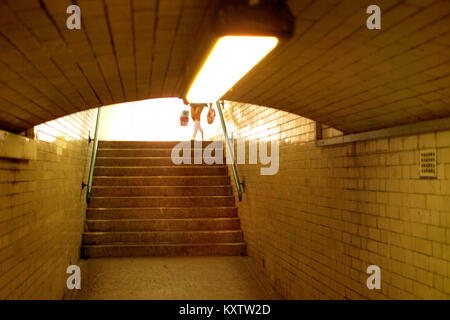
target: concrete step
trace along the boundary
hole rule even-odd
[[[173,148],[140,148],[134,149],[130,148],[120,149],[114,148],[110,149],[106,148],[99,148],[97,151],[97,156],[100,157],[133,157],[131,158],[138,157],[171,157]],[[217,151],[221,153],[224,157],[226,155],[225,150],[217,148]],[[197,149],[191,148],[191,157],[193,160],[194,153]],[[211,156],[215,156],[215,151],[213,151]]]
[[[170,196],[162,197],[152,196],[154,197],[147,196],[145,197],[92,197],[89,206],[91,208],[139,208],[148,207],[235,207],[235,200],[234,196],[215,196],[199,197],[189,196],[185,197],[179,196]]]
[[[96,166],[94,172],[95,176],[227,176],[228,170],[226,166],[182,166],[138,167],[106,167]]]
[[[159,219],[166,218],[164,219],[181,218],[206,218],[237,217],[237,207],[210,207],[174,208],[158,208],[112,208],[108,209],[104,208],[88,208],[87,210],[86,219],[91,220],[129,219]]]
[[[246,245],[243,243],[219,243],[197,244],[175,244],[143,245],[90,245],[82,247],[82,253],[83,257],[88,258],[115,257],[132,257],[155,256],[227,256],[246,255]]]
[[[154,219],[110,220],[86,220],[85,225],[86,227],[85,232],[97,232],[130,231],[183,231],[194,230],[198,231],[203,230],[236,230],[240,229],[240,220],[237,218],[207,218],[205,219]]]
[[[144,186],[122,187],[97,186],[92,188],[92,196],[98,197],[115,196],[188,196],[229,196],[233,195],[233,190],[231,186]]]
[[[137,157],[133,158],[119,157],[97,157],[95,166],[100,167],[141,167],[164,166],[178,166],[180,165],[173,162],[171,157]],[[203,165],[214,166],[225,165],[225,159],[221,158],[221,163],[217,164],[216,159],[212,158],[202,158],[201,156],[199,163],[194,163],[193,158],[190,165],[195,166]],[[190,164],[184,164],[185,167]]]
[[[152,148],[161,148],[170,149],[174,147],[182,141],[108,141],[100,140],[98,146],[99,148],[120,149],[130,149],[147,148],[145,149]],[[193,142],[191,141],[191,148],[196,148],[201,145],[203,149],[214,141]],[[220,144],[223,145],[223,143]]]
[[[230,185],[230,176],[180,176],[182,177],[174,176],[158,176],[138,177],[140,176],[132,177],[107,177],[95,176],[93,182],[93,186],[200,186],[223,185]]]
[[[87,232],[83,234],[83,243],[87,245],[112,244],[151,244],[200,243],[228,243],[243,242],[243,234],[241,230],[225,231],[187,231],[139,232]]]

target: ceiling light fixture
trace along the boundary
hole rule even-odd
[[[294,18],[284,1],[268,0],[252,1],[229,0],[221,2],[214,21],[214,35],[210,51],[190,85],[186,95],[187,103],[200,103],[215,102],[225,95],[231,88],[274,49],[281,39],[291,36],[294,30]]]
[[[230,36],[226,36],[221,38],[217,41],[189,90],[187,96],[187,100],[192,103],[213,102],[218,100],[236,83],[246,74],[270,52],[274,49],[278,42],[277,37]]]

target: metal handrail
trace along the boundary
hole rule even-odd
[[[98,140],[100,124],[101,112],[101,108],[98,108],[96,124],[94,140],[94,144],[92,150],[91,160],[89,173],[87,186],[87,190],[86,199],[89,205],[90,201],[92,189],[94,170],[97,152],[98,144]]]
[[[221,108],[221,104],[219,100],[216,103],[223,131],[223,132],[226,142],[228,153],[231,160],[231,165],[235,182],[238,194],[239,201],[242,201],[242,190],[240,180],[238,174],[236,165],[234,159],[234,151],[227,133],[227,131],[223,115]]]

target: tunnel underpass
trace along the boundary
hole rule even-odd
[[[371,3],[360,0],[213,1],[205,0],[0,0],[0,299],[273,299],[311,300],[378,299],[450,299],[450,1],[381,0]],[[70,286],[67,281],[73,266],[80,267],[82,290]],[[203,142],[189,140],[198,121],[206,132]],[[191,105],[205,102],[201,119],[194,120]],[[179,121],[182,110],[191,111],[188,128]],[[207,124],[208,102],[217,114],[212,124]],[[132,113],[140,102],[145,114]],[[178,105],[160,102],[175,97]],[[112,109],[123,110],[112,117]]]

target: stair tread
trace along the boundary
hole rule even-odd
[[[191,185],[185,186],[187,185],[182,186],[174,185],[154,186],[155,185],[149,186],[121,186],[113,185],[111,186],[93,186],[93,188],[205,188],[216,187],[216,188],[220,187],[224,187],[227,188],[232,186],[230,185],[209,185],[205,186],[201,185]]]
[[[216,196],[210,195],[212,196],[92,196],[91,199],[98,198],[203,198],[234,198],[234,196],[233,195],[227,196]]]
[[[160,178],[184,178],[189,179],[198,178],[202,179],[215,178],[222,178],[225,176],[221,175],[210,175],[206,176],[186,175],[180,175],[182,176],[173,175],[169,176],[165,175],[157,176],[158,175],[150,176],[107,176],[97,175],[94,177],[99,178],[119,179],[124,178],[128,179],[131,178],[149,178],[153,179]]]
[[[203,148],[212,143],[217,142],[223,144],[221,141],[208,140],[200,141],[193,141],[189,140],[171,141],[150,141],[138,140],[134,141],[116,140],[99,140],[99,146],[104,147],[110,148],[123,147],[135,145],[135,148],[145,147],[162,148],[172,147],[180,143],[186,142],[193,146],[201,144]]]
[[[112,144],[119,145],[123,144],[127,145],[131,144],[150,145],[150,146],[154,145],[155,148],[161,148],[165,147],[162,145],[173,144],[177,144],[181,142],[190,142],[192,145],[194,141],[190,140],[167,140],[159,141],[137,140],[99,140],[99,145],[103,146],[106,144]],[[209,140],[197,141],[196,139],[197,144],[208,144],[213,142],[217,142],[222,143],[222,141],[220,140]]]
[[[168,218],[148,219],[119,219],[123,222],[132,221],[167,221],[191,221],[212,220],[216,221],[229,220],[239,220],[239,218],[237,217],[213,217],[209,218]],[[116,219],[86,219],[86,223],[92,221],[99,222],[112,221],[116,222],[118,220]]]
[[[170,159],[173,157],[169,156],[144,156],[146,157],[140,156],[131,157],[119,156],[99,156],[95,158],[98,159],[124,159],[128,160],[133,159]],[[213,156],[211,157],[206,157],[209,158],[216,158]],[[203,155],[201,158],[203,159]]]
[[[134,247],[141,246],[145,247],[160,246],[212,246],[229,245],[234,246],[245,245],[245,242],[226,242],[224,243],[163,243],[157,244],[159,243],[151,244],[103,244],[97,245],[99,244],[83,244],[83,247],[108,247],[121,246]]]
[[[103,165],[99,166],[96,165],[95,168],[110,168],[108,169],[115,168],[119,169],[136,168],[150,168],[165,169],[184,168],[182,169],[190,168],[198,170],[198,169],[211,168],[217,169],[218,168],[227,167],[227,165],[225,164],[214,165],[200,164],[192,164],[188,165],[182,164],[184,165],[176,165],[168,166],[164,165],[158,166],[153,165],[151,166],[106,166]]]
[[[100,147],[96,150],[101,151],[108,151],[129,152],[134,152],[132,151],[138,152],[142,152],[142,151],[146,152],[157,151],[172,152],[173,148],[108,148]],[[194,151],[205,150],[205,148],[191,148],[192,155],[193,153],[194,155]],[[226,150],[223,148],[217,148],[213,150],[218,150],[223,152]]]
[[[240,229],[237,229],[233,230],[176,230],[170,231],[166,230],[158,231],[85,231],[84,234],[92,235],[111,234],[145,234],[166,233],[239,233],[244,232]]]
[[[196,209],[199,210],[206,209],[210,210],[215,209],[234,209],[238,208],[236,206],[232,207],[163,207],[157,206],[159,207],[124,207],[104,208],[88,208],[88,210],[96,210],[100,211],[105,210],[131,210],[129,211],[136,210],[142,211],[147,210],[153,210],[157,208],[159,209],[178,210],[185,210],[187,209],[192,210]]]
[[[137,151],[144,150],[173,150],[173,148],[160,148],[156,147],[134,148],[120,148],[102,147],[100,146],[96,149],[99,150],[133,150]],[[191,148],[191,150],[203,150],[206,148]],[[217,150],[224,150],[224,148],[217,148]]]
[[[183,185],[179,186],[141,185],[97,185],[92,187],[92,192],[93,196],[100,197],[118,196],[123,197],[134,196],[138,197],[147,196],[202,196],[232,196],[232,185],[189,185],[187,186]]]

